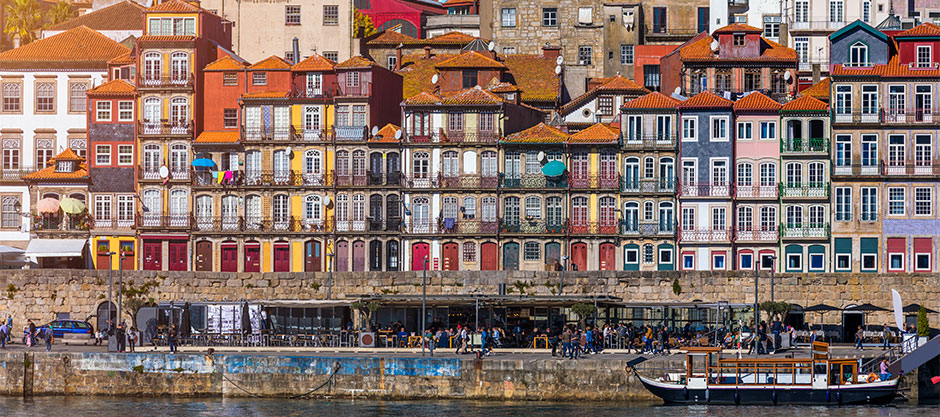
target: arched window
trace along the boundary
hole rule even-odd
[[[159,122],[162,118],[161,99],[154,97],[149,97],[144,99],[143,114],[144,122],[149,123],[155,123]]]
[[[765,231],[772,231],[776,230],[777,221],[776,216],[776,207],[772,206],[763,206],[760,210],[760,230]]]
[[[20,228],[20,212],[22,208],[17,209],[17,204],[19,204],[19,198],[14,196],[4,196],[0,202],[0,225],[4,228]]]
[[[87,108],[86,96],[86,92],[88,88],[88,84],[83,82],[79,82],[70,84],[70,91],[69,112],[85,112]]]
[[[645,201],[643,207],[643,217],[644,221],[652,221],[654,218],[654,205],[653,201]]]
[[[624,172],[623,179],[625,188],[631,190],[639,190],[640,162],[639,158],[633,157],[629,157],[624,159]]]
[[[278,194],[273,197],[272,211],[273,219],[276,224],[286,222],[289,220],[289,199],[287,195],[282,194]]]
[[[169,213],[171,217],[171,224],[175,226],[183,226],[189,215],[188,199],[187,192],[184,190],[177,189],[172,191],[171,190]]]
[[[246,225],[252,228],[256,228],[260,225],[262,214],[262,201],[260,195],[250,195],[246,197],[245,204],[245,211]]]
[[[455,151],[446,151],[442,153],[442,175],[445,177],[454,177],[458,176],[459,172],[459,164],[458,153]]]
[[[765,163],[761,163],[759,167],[760,169],[760,187],[776,187],[776,164],[771,162],[767,162]]]
[[[542,211],[541,202],[541,198],[537,196],[528,196],[525,200],[525,217],[528,219],[541,219],[541,209]]]
[[[288,152],[285,150],[277,150],[273,152],[274,181],[277,184],[283,185],[289,183],[290,173],[290,164]]]
[[[863,43],[859,41],[855,43],[850,46],[849,57],[849,66],[865,66],[869,65],[868,46]]]
[[[674,220],[673,219],[674,213],[673,202],[661,202],[659,205],[659,227],[660,231],[665,232],[671,232],[673,229]]]
[[[824,207],[820,205],[809,206],[809,219],[810,227],[817,228],[821,228],[825,227],[825,222],[826,216]]]
[[[162,213],[161,194],[159,190],[150,189],[143,192],[143,205],[142,209],[145,217],[154,216],[160,216]]]
[[[430,172],[429,165],[430,157],[429,153],[425,152],[415,152],[413,156],[413,174],[415,179],[425,179],[429,178]]]
[[[335,160],[336,168],[336,176],[350,176],[350,169],[349,152],[345,150],[341,150],[336,152]]]
[[[737,229],[740,231],[753,231],[753,208],[748,206],[739,206],[737,209]]]
[[[354,223],[354,230],[365,230],[365,196],[362,194],[354,194],[353,197],[353,204],[352,219]]]
[[[144,80],[143,79],[145,85],[155,85],[160,79],[162,70],[161,67],[161,54],[157,52],[150,52],[145,54],[144,55],[144,66],[143,70]]]
[[[798,162],[789,162],[786,166],[786,183],[788,187],[800,187],[802,184],[802,164]]]
[[[564,218],[562,200],[560,197],[555,196],[546,198],[546,220],[548,225],[553,226],[562,226]]]
[[[519,224],[520,220],[520,201],[519,197],[506,197],[504,200],[504,219],[506,223],[511,224]]]
[[[240,206],[238,197],[233,195],[227,195],[222,197],[221,204],[221,212],[224,224],[232,224],[237,223],[239,206]]]
[[[418,197],[413,200],[412,209],[412,213],[413,223],[412,232],[419,233],[426,233],[430,232],[430,208],[429,199],[426,197]]]
[[[623,224],[624,222],[623,231],[629,233],[638,231],[639,203],[631,201],[624,203]]]
[[[304,152],[303,169],[302,177],[303,175],[304,184],[309,185],[322,185],[322,164],[321,151],[312,149]]]
[[[352,166],[353,170],[352,173],[354,177],[366,177],[366,154],[364,150],[355,150],[352,155]]]
[[[616,222],[616,200],[612,197],[601,197],[599,200],[599,210],[598,217],[599,223],[603,226],[613,226]]]
[[[737,166],[737,175],[736,179],[738,187],[751,187],[753,184],[753,167],[752,163],[748,162],[740,162]]]
[[[184,97],[176,97],[171,99],[171,117],[170,119],[171,125],[178,126],[188,126],[189,120],[190,118],[189,113],[188,98]]]
[[[197,225],[201,228],[211,226],[213,214],[213,200],[211,196],[207,195],[203,195],[196,198],[196,208],[195,212]]]
[[[588,199],[585,197],[576,197],[572,199],[572,220],[574,224],[583,226],[588,224]]]
[[[171,79],[173,84],[180,85],[185,85],[189,80],[190,71],[189,68],[189,54],[185,52],[174,52],[171,56]]]
[[[176,144],[171,146],[170,151],[170,170],[174,178],[175,177],[179,177],[188,173],[189,167],[189,151],[187,145],[183,144]]]
[[[802,207],[798,206],[786,206],[786,224],[788,228],[798,228],[802,226],[803,218],[803,211]]]
[[[457,197],[451,196],[447,196],[442,199],[442,214],[445,219],[456,219],[458,211],[458,201]]]
[[[468,196],[463,198],[463,219],[474,219],[476,215],[476,198],[472,196]]]
[[[400,19],[392,19],[385,22],[376,29],[377,33],[380,33],[386,30],[394,27],[398,25],[401,25],[399,32],[414,38],[418,38],[418,31],[416,27],[410,22],[406,20]]]
[[[36,83],[36,112],[51,112],[55,110],[55,87],[53,83]]]
[[[311,194],[304,197],[304,220],[308,222],[320,221],[322,218],[322,200],[320,196]]]

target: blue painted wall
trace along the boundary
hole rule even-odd
[[[728,159],[728,180],[733,182],[734,168],[733,150],[734,146],[734,119],[730,108],[726,110],[719,109],[711,110],[687,110],[682,112],[681,117],[692,116],[697,116],[697,142],[683,141],[679,143],[679,160],[676,166],[677,177],[681,179],[682,158],[698,158],[698,178],[700,184],[711,184],[711,169],[710,158],[719,157],[724,157]],[[724,142],[711,142],[711,116],[726,116],[728,120],[728,140]]]

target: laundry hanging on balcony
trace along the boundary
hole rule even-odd
[[[552,177],[558,177],[565,173],[566,167],[564,163],[560,161],[550,161],[542,167],[542,172],[545,176]]]

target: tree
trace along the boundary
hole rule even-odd
[[[47,14],[47,21],[45,27],[52,26],[74,18],[78,15],[78,10],[69,3],[63,0],[59,0]]]
[[[373,35],[377,33],[376,29],[370,16],[363,14],[356,8],[354,17],[353,34],[353,38],[364,38]]]
[[[357,301],[350,306],[366,315],[366,321],[365,330],[368,330],[369,326],[372,322],[373,317],[375,312],[380,308],[380,304],[376,301],[371,301],[367,302]]]
[[[154,306],[156,301],[149,293],[158,286],[158,282],[154,281],[145,282],[138,287],[131,280],[123,285],[122,295],[123,301],[123,305],[126,306],[128,313],[131,317],[132,325],[136,325],[136,320],[139,309],[143,307]]]
[[[682,291],[682,288],[678,280],[678,278],[674,278],[674,280],[672,284],[672,289],[675,295],[680,295]]]
[[[921,306],[917,314],[917,336],[929,336],[929,322],[927,316],[927,312],[925,307]]]
[[[36,40],[36,32],[40,30],[43,26],[43,21],[37,0],[11,0],[5,7],[6,18],[4,22],[4,33],[12,38],[20,37],[20,45],[24,45]]]
[[[768,314],[772,320],[776,315],[782,318],[787,315],[790,311],[792,307],[789,303],[783,302],[776,302],[766,301],[760,304],[760,309]]]
[[[593,304],[583,303],[577,303],[571,306],[571,311],[577,315],[578,315],[581,326],[584,327],[586,318],[591,315],[595,312],[596,308]]]

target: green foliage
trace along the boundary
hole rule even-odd
[[[792,307],[789,303],[783,302],[777,302],[765,301],[759,305],[761,311],[768,313],[771,317],[778,316],[782,317],[789,313]]]
[[[37,39],[37,33],[43,26],[43,21],[38,0],[11,0],[4,6],[6,18],[4,22],[3,32],[11,38],[19,36],[20,40],[20,45],[25,45]]]
[[[576,303],[570,307],[572,312],[578,315],[580,323],[584,326],[584,321],[587,317],[591,315],[596,311],[596,307],[592,304],[586,303]]]
[[[311,284],[310,287],[314,289],[314,291],[319,291],[319,290],[321,287],[322,286],[318,283],[315,282]]]
[[[353,30],[353,38],[364,38],[376,34],[377,32],[371,17],[362,13],[358,9],[355,10]]]
[[[78,15],[78,10],[69,3],[63,0],[59,0],[46,15],[47,18],[45,27],[51,26],[72,19]]]
[[[680,295],[682,291],[682,288],[679,282],[678,278],[675,278],[672,284],[672,289],[675,295]]]
[[[521,281],[516,281],[513,285],[519,292],[522,295],[526,294],[526,292],[529,286],[529,284]]]
[[[133,372],[138,373],[143,373],[143,366],[141,365],[137,365],[133,367],[132,368]]]
[[[19,289],[13,284],[9,284],[7,288],[7,294],[9,299],[13,299],[16,293]]]
[[[921,306],[917,314],[917,336],[929,336],[929,323],[925,306]]]
[[[137,287],[132,280],[123,285],[123,303],[131,317],[132,325],[136,324],[136,319],[139,308],[156,305],[155,300],[150,294],[152,290],[156,288],[159,284],[155,281],[145,282]]]
[[[350,305],[353,308],[360,311],[366,315],[366,326],[372,323],[372,319],[375,313],[381,306],[380,302],[375,301],[371,301],[365,302],[361,301],[357,301]]]

